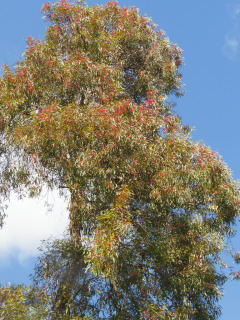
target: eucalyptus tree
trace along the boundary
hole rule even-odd
[[[182,65],[181,50],[167,39],[164,33],[148,17],[140,15],[137,9],[122,7],[114,1],[89,7],[78,1],[76,4],[63,0],[52,4],[46,3],[42,9],[49,24],[43,41],[28,38],[24,58],[18,62],[14,70],[5,65],[3,75],[0,79],[0,121],[2,166],[1,179],[1,193],[6,199],[12,190],[24,196],[38,197],[43,187],[52,189],[67,190],[70,196],[69,207],[69,235],[67,239],[46,244],[34,277],[36,284],[49,294],[50,319],[168,319],[216,319],[219,313],[218,301],[225,276],[217,267],[227,237],[231,235],[239,210],[240,199],[237,184],[221,157],[202,144],[192,141],[188,128],[183,125],[166,99],[170,95],[182,96],[181,75],[178,68]]]

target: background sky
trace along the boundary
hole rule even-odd
[[[165,31],[171,42],[176,42],[183,51],[185,64],[181,71],[186,88],[185,96],[176,100],[176,111],[182,118],[183,122],[195,128],[193,135],[194,139],[202,141],[220,154],[231,169],[235,178],[240,180],[240,152],[239,148],[240,116],[240,1],[222,0],[203,0],[199,1],[185,0],[119,0],[119,5],[134,6],[139,8],[141,14],[146,14]],[[63,236],[67,223],[67,216],[66,203],[58,197],[57,192],[49,196],[54,206],[53,212],[48,213],[44,204],[45,200],[44,196],[39,200],[27,200],[19,201],[13,196],[11,200],[4,228],[0,232],[0,281],[29,283],[28,275],[32,272],[38,253],[37,248],[40,244],[40,240],[51,236]],[[6,63],[13,66],[17,60],[21,58],[25,48],[25,38],[30,35],[37,39],[43,39],[46,26],[40,13],[40,7],[47,1],[41,0],[13,0],[9,1],[1,1],[0,14],[0,65]],[[224,296],[221,302],[223,308],[221,320],[239,320],[239,312],[240,283],[229,280],[225,287]],[[236,248],[240,248],[240,226],[239,233],[232,242]],[[88,5],[106,3],[106,1],[88,0]]]

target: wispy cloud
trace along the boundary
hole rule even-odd
[[[224,55],[233,60],[234,59],[238,56],[237,55],[238,51],[239,43],[237,39],[234,35],[228,35],[228,33],[225,37],[225,42],[223,47],[223,51]]]
[[[41,245],[41,240],[49,238],[51,236],[58,237],[62,237],[67,227],[68,221],[68,216],[65,202],[59,198],[57,194],[53,194],[53,197],[56,198],[54,206],[52,211],[48,213],[43,201],[39,201],[35,199],[26,199],[21,201],[13,198],[7,212],[7,216],[5,220],[5,224],[0,232],[0,264],[4,265],[9,261],[12,256],[17,257],[20,263],[24,263],[28,258],[37,256],[38,252],[37,248]]]
[[[236,18],[240,15],[240,4],[236,4],[233,9],[233,17]]]
[[[224,55],[228,58],[232,60],[235,60],[238,56],[239,52],[240,34],[240,3],[233,5],[228,5],[228,13],[231,20],[230,31],[225,35],[224,42],[222,49]]]

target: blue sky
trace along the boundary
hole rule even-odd
[[[119,0],[118,4],[140,8],[140,13],[148,15],[164,30],[171,41],[177,43],[183,50],[185,64],[181,71],[183,75],[183,81],[186,85],[186,92],[185,96],[177,100],[176,110],[181,117],[183,122],[195,128],[193,135],[194,139],[202,141],[220,154],[231,169],[235,178],[240,179],[239,121],[240,117],[240,1],[220,0],[204,0],[200,1],[180,0]],[[5,226],[0,232],[0,280],[10,282],[28,282],[27,275],[32,272],[37,255],[36,248],[40,245],[40,240],[48,237],[52,234],[56,236],[61,236],[67,223],[66,204],[59,200],[56,193],[50,196],[55,207],[52,213],[46,214],[47,210],[44,206],[44,200],[18,201],[13,197],[10,206]],[[29,34],[36,38],[43,39],[46,26],[40,13],[40,9],[45,0],[12,0],[10,1],[2,1],[0,12],[0,65],[6,63],[13,66],[25,50],[25,39]],[[225,288],[225,294],[222,300],[223,311],[221,320],[235,320],[239,319],[238,301],[240,293],[240,283],[229,281]],[[240,248],[239,234],[233,241],[235,247]],[[88,4],[104,4],[105,1],[88,0]]]

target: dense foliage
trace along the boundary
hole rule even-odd
[[[21,320],[31,320],[35,319],[38,320],[42,320],[47,318],[50,312],[49,300],[50,298],[46,292],[40,290],[34,289],[30,286],[16,285],[18,286],[11,285],[0,288],[0,313],[1,319],[8,320],[8,319]]]
[[[181,76],[178,70],[182,63],[181,50],[169,41],[150,19],[139,14],[137,9],[121,7],[114,1],[90,7],[61,0],[53,5],[45,4],[42,9],[49,24],[44,41],[36,41],[29,37],[23,60],[19,61],[13,71],[6,65],[0,83],[1,180],[0,190],[3,198],[8,198],[12,190],[22,195],[38,196],[43,187],[64,189],[69,195],[69,236],[65,240],[46,241],[34,277],[34,298],[44,291],[46,300],[37,300],[40,306],[35,319],[104,319],[216,319],[219,313],[218,301],[225,278],[219,267],[221,253],[238,215],[240,200],[237,183],[232,179],[230,172],[219,156],[202,144],[192,141],[187,127],[183,126],[166,99],[169,94],[181,95]],[[26,287],[2,288],[2,302],[0,311],[11,319],[14,315],[7,309],[10,302],[6,297],[4,289],[26,299]],[[29,314],[28,303],[23,302],[26,319]]]

